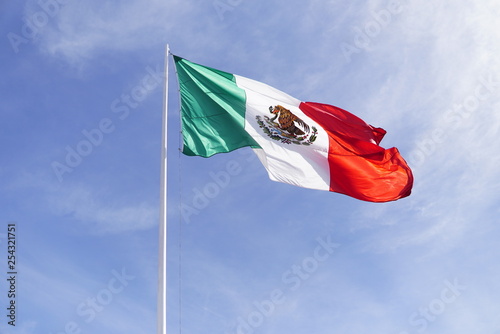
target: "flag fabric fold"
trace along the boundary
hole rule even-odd
[[[379,145],[387,131],[372,126],[346,110],[325,104],[301,101],[264,83],[194,63],[174,55],[181,96],[181,117],[184,155],[209,157],[215,154],[229,152],[242,147],[251,147],[266,169],[271,180],[308,188],[337,192],[362,200],[373,202],[384,202],[396,200],[410,195],[413,182],[413,176],[411,170],[396,148],[385,149]]]

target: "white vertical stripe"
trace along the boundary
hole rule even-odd
[[[261,162],[267,170],[271,180],[308,188],[324,190],[329,190],[330,182],[330,175],[327,157],[329,143],[327,134],[322,127],[308,117],[299,109],[300,101],[272,87],[257,81],[235,75],[237,85],[246,91],[246,114],[245,129],[257,142],[263,148],[255,150]],[[289,144],[273,139],[264,132],[257,122],[256,116],[260,116],[262,120],[265,116],[272,117],[268,107],[280,105],[288,109],[307,124],[312,129],[313,125],[318,131],[317,138],[311,145]]]

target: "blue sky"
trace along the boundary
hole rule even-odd
[[[172,333],[373,333],[396,334],[431,333],[500,333],[500,287],[498,207],[500,154],[496,143],[500,127],[499,6],[497,1],[446,0],[429,4],[418,1],[263,1],[227,0],[205,1],[100,1],[45,0],[1,3],[2,63],[1,98],[0,233],[0,276],[7,278],[7,224],[17,224],[17,326],[7,325],[8,286],[3,278],[0,287],[0,332],[21,334],[40,333],[155,333],[156,323],[157,256],[163,62],[165,45],[169,43],[173,53],[195,62],[265,82],[301,100],[334,104],[389,132],[380,145],[398,148],[414,170],[415,184],[411,197],[385,204],[366,203],[342,195],[293,187],[269,181],[265,170],[247,149],[206,159],[179,155],[179,102],[173,64],[169,75],[168,330]]]

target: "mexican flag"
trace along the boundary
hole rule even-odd
[[[387,131],[373,127],[354,115],[344,110],[327,104],[303,102],[263,83],[191,62],[174,55],[180,89],[183,144],[183,153],[187,155],[207,157],[249,146],[255,152],[266,169],[271,180],[308,188],[337,192],[362,200],[373,202],[384,202],[396,200],[410,195],[413,182],[412,172],[396,148],[385,149],[378,145]]]

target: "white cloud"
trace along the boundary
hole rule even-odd
[[[99,234],[116,233],[147,229],[157,225],[158,210],[156,206],[146,202],[129,204],[121,203],[116,203],[116,201],[98,196],[90,188],[83,186],[72,186],[74,187],[62,188],[62,191],[54,192],[48,196],[48,208],[55,214],[59,216],[69,216],[78,221],[91,233]]]
[[[51,214],[57,217],[80,223],[81,233],[101,235],[143,230],[158,226],[158,205],[144,200],[139,201],[129,197],[125,198],[112,191],[104,192],[96,186],[90,185],[90,179],[86,184],[66,182],[60,183],[55,181],[53,177],[40,172],[36,173],[21,172],[19,178],[12,181],[9,185],[11,191],[27,190],[35,194],[39,204],[33,206],[35,210]]]
[[[415,1],[405,3],[403,12],[393,26],[387,26],[386,38],[381,35],[366,56],[372,58],[374,63],[380,61],[387,76],[380,89],[365,97],[363,109],[368,111],[367,119],[373,120],[390,131],[382,145],[403,145],[403,155],[409,162],[415,174],[414,194],[399,203],[375,208],[367,206],[354,226],[354,230],[385,226],[373,238],[372,250],[392,252],[402,247],[427,246],[430,253],[450,250],[457,246],[480,221],[484,227],[489,225],[487,210],[496,200],[498,192],[498,182],[494,182],[500,157],[500,150],[490,143],[497,137],[500,123],[496,110],[500,104],[498,60],[493,50],[500,50],[498,30],[494,29],[498,24],[493,13],[498,11],[498,5],[491,1],[484,5],[465,1],[462,5],[447,3],[421,4]],[[470,108],[462,108],[460,113],[454,111],[455,105],[468,103]],[[369,74],[364,74],[354,68],[350,70],[368,79]],[[487,89],[483,81],[496,82]],[[392,59],[394,66],[387,68],[387,59]],[[478,88],[484,97],[477,99]]]
[[[178,1],[167,1],[153,0],[148,2],[136,1],[129,1],[124,3],[91,1],[84,2],[70,1],[61,7],[40,34],[40,48],[52,56],[60,57],[74,65],[80,65],[100,54],[116,52],[137,52],[141,50],[149,50],[154,47],[164,45],[171,36],[174,24],[178,23],[177,19],[192,7],[189,3]],[[29,17],[41,9],[33,4],[28,7],[26,15]]]

